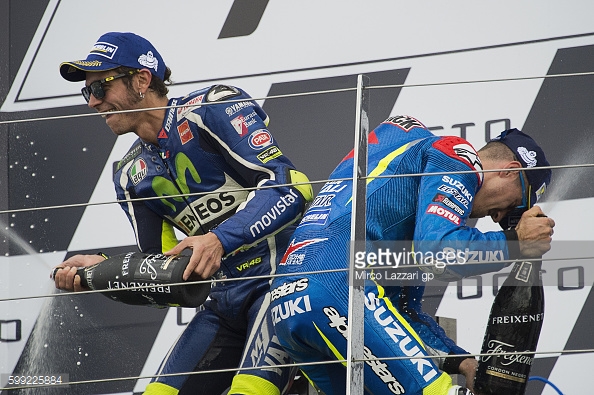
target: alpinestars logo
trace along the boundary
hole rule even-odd
[[[470,145],[466,144],[458,144],[453,147],[454,152],[461,158],[467,162],[473,168],[482,173],[478,173],[480,176],[480,182],[482,182],[483,176],[482,172],[483,168],[477,153]]]
[[[304,258],[304,254],[299,254],[298,259],[293,256],[294,253],[301,249],[305,247],[319,242],[329,240],[326,238],[318,238],[316,239],[311,239],[300,242],[295,243],[294,238],[291,242],[279,264],[279,265],[296,264],[300,264]]]
[[[370,367],[376,376],[380,378],[387,386],[391,393],[398,395],[405,394],[406,390],[402,384],[398,382],[390,370],[388,365],[377,357],[369,347],[364,345],[363,350],[364,356],[367,360],[365,363]],[[348,325],[346,316],[341,316],[335,307],[326,307],[322,310],[329,320],[328,326],[335,329],[347,340]]]

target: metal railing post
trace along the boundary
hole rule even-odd
[[[366,247],[366,194],[367,158],[367,141],[369,130],[368,112],[369,108],[369,90],[365,89],[369,84],[369,77],[358,74],[357,89],[355,140],[353,170],[352,205],[351,232],[351,242],[349,266],[349,300],[348,323],[347,374],[347,380],[346,385],[347,395],[364,395],[364,364],[363,360],[364,340],[364,281],[355,278],[356,274],[355,265],[355,253],[358,246]]]

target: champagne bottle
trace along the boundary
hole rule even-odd
[[[167,256],[160,254],[150,254],[132,252],[116,255],[94,265],[77,269],[77,273],[81,278],[81,285],[94,290],[105,290],[124,289],[120,291],[110,291],[102,294],[113,300],[132,305],[147,305],[155,307],[198,307],[207,299],[211,287],[209,283],[170,286],[171,284],[184,282],[182,275],[189,261],[190,256]],[[52,277],[60,269],[55,268]]]
[[[535,352],[544,318],[544,293],[541,276],[541,260],[538,261],[516,261],[511,272],[496,295],[489,318],[483,343],[481,354],[488,354],[522,352],[526,351]],[[475,393],[482,395],[503,394],[507,395],[524,394],[533,360],[534,354],[495,355],[480,356],[474,385]]]

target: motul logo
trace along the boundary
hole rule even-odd
[[[460,224],[460,219],[458,216],[451,212],[438,205],[433,204],[431,205],[430,205],[426,212],[430,214],[434,214],[442,217],[449,220],[450,221],[455,224],[458,225]]]

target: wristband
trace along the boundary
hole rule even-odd
[[[450,375],[455,374],[461,374],[459,367],[462,362],[466,359],[471,357],[468,355],[459,355],[461,356],[456,356],[444,358],[445,360],[443,364],[442,370]],[[447,355],[455,355],[455,352],[451,352]]]

